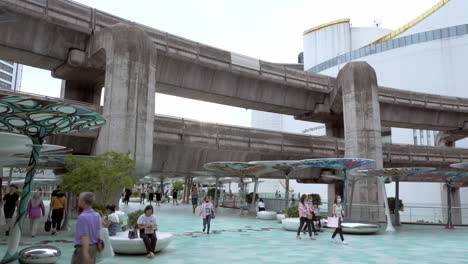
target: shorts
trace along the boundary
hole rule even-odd
[[[5,208],[4,206],[4,212],[5,218],[11,219],[13,217],[15,210],[15,208]]]
[[[198,205],[198,198],[192,198],[192,205]]]

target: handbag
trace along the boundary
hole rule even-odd
[[[105,244],[103,240],[99,239],[98,239],[96,244],[97,246],[97,250],[99,253],[103,251],[105,247]]]
[[[50,213],[45,223],[44,228],[45,232],[50,232],[52,223],[51,222],[50,217]]]
[[[130,239],[134,239],[138,238],[138,234],[136,230],[130,230],[128,234],[128,238]]]
[[[339,221],[338,217],[328,217],[327,220],[327,227],[336,228],[340,227],[339,226]]]

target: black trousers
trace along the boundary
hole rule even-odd
[[[60,208],[62,209],[53,209],[52,212],[51,221],[52,219],[52,228],[56,228],[57,231],[60,231],[61,224],[64,214],[64,208]]]
[[[338,225],[339,227],[335,229],[334,234],[333,232],[332,238],[336,238],[335,237],[337,234],[338,232],[339,234],[342,242],[343,241],[344,241],[343,231],[342,230],[341,223],[341,219],[339,219],[339,225]]]
[[[300,217],[300,225],[297,232],[298,237],[299,235],[305,225],[308,230],[309,236],[312,237],[312,234],[311,229],[312,231],[311,224],[311,220],[310,220],[306,217]],[[314,231],[315,233],[315,228]]]
[[[304,225],[303,231],[307,231],[308,228],[310,233],[311,230],[310,229],[311,226],[313,232],[315,233],[317,232],[315,228],[315,226],[312,219],[310,219],[306,218],[310,221],[310,226],[306,225]]]
[[[147,252],[148,255],[150,252],[155,253],[156,245],[157,241],[157,237],[155,232],[153,230],[153,234],[145,234],[144,229],[141,229],[140,232],[140,238],[142,238],[146,248]]]

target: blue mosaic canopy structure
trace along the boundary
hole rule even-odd
[[[468,176],[468,172],[466,171],[430,171],[428,172],[424,172],[413,175],[414,176],[424,178],[440,179],[442,181],[446,183],[447,187],[447,196],[448,210],[448,214],[447,223],[445,228],[448,229],[454,229],[454,227],[452,223],[452,215],[451,192],[452,182],[463,177],[467,177]]]
[[[316,167],[327,168],[339,170],[343,171],[344,175],[344,185],[343,194],[342,201],[343,199],[343,204],[346,208],[347,190],[347,177],[348,171],[362,166],[370,164],[375,163],[375,161],[370,159],[350,158],[325,158],[321,159],[309,159],[298,161],[304,165]]]
[[[9,263],[17,258],[17,251],[21,235],[21,232],[24,221],[32,183],[42,147],[42,145],[47,137],[52,134],[59,134],[97,128],[103,126],[106,122],[102,115],[82,107],[63,103],[53,103],[25,97],[2,95],[0,98],[0,132],[6,132],[25,135],[31,139],[33,146],[31,155],[28,166],[16,219],[10,234],[8,250],[0,263]]]

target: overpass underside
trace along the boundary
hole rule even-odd
[[[140,177],[152,170],[179,172],[200,168],[204,162],[226,160],[283,159],[325,157],[345,157],[374,159],[376,163],[368,167],[432,165],[446,166],[450,161],[461,161],[464,157],[455,153],[460,150],[424,149],[382,145],[381,137],[382,125],[425,129],[444,130],[449,136],[452,130],[457,132],[457,137],[443,136],[448,140],[459,137],[468,119],[468,99],[430,95],[379,87],[373,67],[363,62],[352,62],[343,67],[337,78],[309,73],[278,64],[266,62],[199,43],[123,19],[92,8],[69,1],[2,0],[0,9],[15,17],[15,21],[0,24],[0,59],[51,70],[54,77],[65,80],[62,86],[62,97],[98,106],[103,95],[105,103],[101,110],[108,123],[96,134],[69,135],[52,137],[49,141],[74,148],[77,153],[101,153],[109,151],[130,151],[137,169],[136,177]],[[158,123],[154,116],[156,91],[164,93],[234,106],[293,115],[300,119],[320,121],[326,124],[328,138],[302,138],[296,135],[281,135],[237,128],[201,126],[197,134],[196,129],[177,131],[177,122]],[[382,204],[382,199],[376,179],[370,178],[356,184],[355,203]],[[357,218],[376,219],[382,215],[363,211]],[[105,94],[101,95],[102,87],[106,87]],[[222,133],[220,129],[235,131]]]

